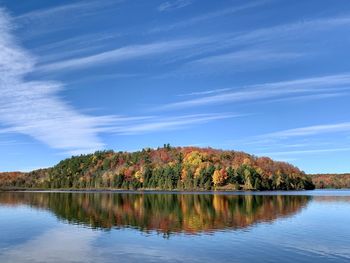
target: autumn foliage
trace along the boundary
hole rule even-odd
[[[184,147],[171,147],[165,144],[164,147],[156,149],[144,149],[140,151],[131,153],[125,152],[101,151],[86,155],[75,156],[62,161],[52,168],[33,171],[29,173],[8,173],[0,174],[0,188],[25,188],[56,189],[62,188],[69,189],[94,189],[101,188],[124,189],[201,190],[288,190],[314,189],[314,186],[310,178],[297,168],[285,162],[277,162],[265,157],[256,157],[242,152],[218,150],[210,148]]]
[[[311,177],[311,178],[316,187],[321,189],[324,188],[333,188],[337,189],[344,188],[350,188],[350,174],[314,174],[309,176]]]

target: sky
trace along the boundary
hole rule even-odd
[[[268,156],[276,160],[289,162],[308,173],[335,173],[350,172],[350,0],[319,1],[259,0],[255,1],[239,0],[160,0],[148,1],[136,0],[44,1],[0,0],[0,171],[26,171],[51,166],[69,156],[107,149],[118,151],[135,151],[147,147],[157,147],[169,142],[172,146],[194,146],[243,151],[259,156]]]

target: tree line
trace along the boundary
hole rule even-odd
[[[321,189],[328,188],[338,189],[345,188],[350,188],[350,174],[312,174],[314,175],[310,175],[316,187]]]
[[[131,153],[127,152],[99,151],[92,154],[74,156],[62,161],[52,168],[38,170],[27,173],[4,174],[0,176],[0,187],[55,189],[99,189],[103,188],[118,189],[147,189],[170,190],[291,190],[314,189],[314,185],[309,176],[295,167],[285,162],[277,162],[265,157],[256,157],[242,152],[218,150],[210,148],[182,147],[172,147],[168,144],[159,149],[146,149]]]

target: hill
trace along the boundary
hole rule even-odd
[[[350,188],[350,174],[313,174],[309,176],[313,179],[312,180],[316,187],[321,189],[324,188],[334,188],[338,189],[345,188]]]
[[[14,188],[65,189],[131,189],[190,190],[291,190],[314,189],[314,186],[310,178],[296,167],[284,162],[278,162],[266,157],[256,157],[243,152],[218,150],[210,148],[184,147],[171,147],[165,144],[164,147],[156,149],[144,149],[140,151],[131,153],[127,152],[99,151],[91,154],[76,156],[62,161],[52,168],[37,170],[27,173],[6,173],[0,174],[0,188]]]

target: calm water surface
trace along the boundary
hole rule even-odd
[[[350,191],[312,191],[310,192],[281,192],[252,194],[248,193],[205,194],[137,193],[65,193],[32,192],[0,193],[0,263],[16,262],[148,262],[350,262]]]

